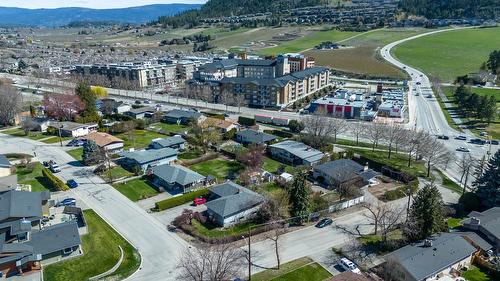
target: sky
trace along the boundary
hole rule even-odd
[[[7,7],[14,7],[35,9],[36,8],[48,8],[71,7],[85,7],[99,9],[114,8],[118,8],[138,6],[153,4],[183,3],[188,4],[203,3],[207,0],[0,0],[0,6]]]

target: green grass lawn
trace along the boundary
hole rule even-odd
[[[148,181],[144,179],[139,178],[135,179],[121,183],[114,184],[113,187],[132,201],[136,202],[137,201],[157,195],[159,193],[152,185],[148,183]]]
[[[360,33],[354,32],[344,32],[336,30],[328,30],[326,31],[315,31],[308,35],[289,41],[282,43],[275,47],[267,48],[256,51],[260,55],[276,55],[284,53],[299,53],[308,49],[312,48],[322,42],[327,41],[338,41],[346,39]]]
[[[232,174],[237,173],[244,169],[244,166],[240,163],[236,161],[232,161],[219,158],[207,161],[196,164],[189,167],[190,169],[199,173],[205,176],[211,175],[215,177],[219,180],[223,180],[227,178],[232,176]]]
[[[160,122],[159,123],[155,123],[150,125],[149,127],[156,129],[158,129],[169,132],[176,133],[184,132],[188,130],[189,130],[189,126],[175,124],[171,124]]]
[[[462,222],[463,218],[451,218],[451,217],[447,219],[447,223],[449,228],[454,228],[462,226],[461,220]]]
[[[488,55],[500,45],[500,26],[493,28],[479,28],[450,31],[426,36],[406,42],[396,47],[393,52],[396,57],[406,63],[422,70],[428,75],[440,77],[443,82],[451,82],[458,76],[464,75],[471,72],[477,72],[482,63],[488,59]]]
[[[152,140],[158,138],[164,138],[168,136],[158,133],[145,130],[134,130],[131,134],[127,132],[113,135],[115,136],[123,140],[124,140],[124,149],[134,148],[136,149],[140,149],[148,147]]]
[[[50,184],[42,174],[42,170],[43,166],[40,162],[34,162],[24,167],[22,166],[16,166],[16,172],[18,179],[18,184],[27,184],[31,185],[31,190],[34,192],[38,192],[50,190],[51,186]],[[32,166],[33,168],[32,170],[27,167]]]
[[[397,241],[403,240],[404,236],[402,230],[396,229],[387,234],[387,240],[390,243],[383,243],[381,235],[365,235],[357,238],[360,243],[365,247],[367,251],[376,253],[382,255],[394,250],[392,245]]]
[[[50,137],[50,135],[47,135],[40,132],[30,132],[27,136],[24,131],[25,130],[23,130],[19,128],[14,128],[16,129],[11,129],[3,131],[1,133],[10,135],[18,137],[23,137],[28,138],[33,140],[37,140],[45,138]]]
[[[320,265],[309,258],[305,257],[281,265],[279,270],[277,269],[270,269],[260,272],[256,274],[252,275],[252,280],[259,281],[266,281],[270,280],[277,281],[321,281],[332,276],[329,272]]]
[[[264,157],[264,160],[262,168],[267,171],[272,173],[276,173],[276,172],[280,167],[284,166],[285,168],[285,172],[292,173],[293,173],[294,169],[292,166],[285,164],[284,164],[273,159],[268,157]]]
[[[483,272],[478,268],[474,266],[471,266],[466,272],[462,273],[462,277],[469,281],[493,281],[494,279],[486,274],[487,273]]]
[[[78,161],[82,161],[83,149],[83,147],[78,147],[80,148],[73,149],[66,152],[76,160]]]
[[[134,174],[126,170],[122,167],[120,166],[116,166],[105,172],[101,175],[105,178],[108,179],[111,177],[113,178],[111,179],[119,179],[133,176]]]
[[[114,230],[100,217],[92,210],[85,210],[84,215],[88,226],[88,234],[81,237],[82,241],[83,255],[75,258],[45,266],[43,272],[45,280],[56,281],[63,281],[70,280],[79,281],[87,280],[112,268],[118,261],[120,257],[120,252],[118,246],[121,246],[124,252],[124,258],[120,266],[111,276],[117,280],[124,279],[129,276],[139,268],[140,264],[140,255],[129,243]]]
[[[197,148],[192,148],[194,149],[188,149],[184,152],[183,152],[178,155],[178,159],[183,160],[188,160],[195,159],[203,155],[203,153],[201,149]]]
[[[194,219],[193,218],[192,223],[193,228],[200,234],[207,237],[216,238],[231,236],[240,236],[245,234],[248,232],[248,228],[256,224],[252,222],[246,222],[230,227],[226,229],[222,230],[217,226],[207,221],[205,224],[201,224],[201,223]],[[254,230],[254,228],[251,229]]]
[[[437,170],[440,175],[442,179],[442,184],[444,187],[449,189],[459,194],[462,194],[463,190],[463,188],[450,179],[440,171],[438,170]]]

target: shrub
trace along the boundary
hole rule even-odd
[[[391,201],[399,199],[404,197],[407,196],[407,186],[402,186],[394,190],[390,190],[384,193],[381,197],[382,200],[387,201]],[[410,183],[409,184],[412,195],[418,191],[418,181],[414,181]]]
[[[474,193],[470,192],[465,192],[459,199],[459,204],[462,209],[467,213],[475,210],[479,210],[481,205],[479,199]]]
[[[60,179],[53,174],[49,169],[44,167],[42,170],[42,175],[46,178],[53,188],[59,191],[64,191],[69,190],[69,187]]]
[[[207,195],[210,191],[206,188],[205,188],[198,190],[175,197],[160,201],[155,203],[155,206],[154,210],[157,211],[162,211],[168,209],[185,204],[186,203],[193,201],[195,198]]]
[[[146,122],[145,121],[141,119],[137,119],[136,121],[135,119],[135,129],[142,130],[144,130],[146,126]]]
[[[241,116],[238,119],[238,123],[245,126],[252,126],[256,125],[256,122],[254,118],[250,118]]]

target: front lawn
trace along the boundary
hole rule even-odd
[[[165,135],[154,132],[145,130],[135,130],[132,132],[127,132],[113,135],[123,140],[124,140],[124,149],[134,148],[136,149],[140,149],[148,147],[153,139],[162,138],[168,137]]]
[[[41,141],[44,143],[49,144],[61,143],[60,142],[60,141],[64,142],[65,141],[74,139],[71,137],[62,137],[61,140],[58,136],[54,136],[50,137],[50,136],[46,139]]]
[[[122,183],[113,184],[113,187],[132,201],[136,202],[137,201],[151,197],[157,195],[159,192],[145,179],[139,178],[137,179],[133,179],[129,181]]]
[[[117,280],[124,279],[129,276],[139,268],[140,264],[140,255],[129,243],[114,230],[100,217],[92,210],[85,210],[84,215],[87,223],[88,233],[81,237],[82,241],[83,255],[75,258],[45,266],[43,272],[44,276],[44,280],[57,281],[75,280],[76,281],[85,280],[102,273],[112,268],[118,261],[120,257],[119,245],[124,250],[124,257],[122,262],[116,271],[110,276]]]
[[[395,229],[387,234],[387,243],[383,243],[381,235],[365,235],[358,238],[359,242],[363,245],[368,252],[373,252],[379,255],[383,255],[391,251],[395,250],[394,248],[404,239],[403,232],[399,229]]]
[[[262,168],[267,171],[271,173],[276,173],[279,168],[283,166],[285,168],[285,172],[289,173],[293,173],[294,170],[292,166],[285,164],[282,163],[268,157],[264,157],[264,160]]]
[[[51,184],[47,180],[42,174],[42,170],[43,166],[40,162],[34,162],[24,166],[20,165],[16,166],[16,172],[18,179],[18,184],[24,184],[31,185],[31,191],[36,192],[47,191],[51,189]]]
[[[27,138],[34,140],[37,140],[49,137],[49,135],[44,134],[40,132],[29,132],[28,135],[23,130],[19,128],[14,128],[16,129],[11,129],[2,131],[1,133],[10,135],[18,137],[22,137]]]
[[[191,222],[194,229],[199,235],[211,238],[219,238],[231,236],[236,236],[240,237],[241,235],[245,235],[248,231],[249,227],[255,226],[256,224],[252,222],[247,222],[243,223],[227,228],[223,230],[217,226],[213,224],[208,221],[204,224],[203,224],[193,218]],[[253,231],[256,228],[252,228]]]
[[[178,133],[184,132],[189,130],[189,127],[184,125],[172,124],[165,123],[161,122],[162,123],[155,123],[150,125],[149,127],[153,129],[165,131],[167,132]]]
[[[109,170],[105,171],[102,175],[104,177],[107,179],[113,178],[112,179],[114,180],[130,177],[134,175],[134,174],[126,170],[122,167],[121,166],[118,166],[114,167]]]
[[[236,173],[237,173],[244,169],[244,166],[240,163],[236,161],[232,161],[219,158],[215,159],[196,164],[189,167],[190,169],[199,173],[205,176],[211,175],[215,177],[219,180],[223,180],[227,178],[234,178]]]
[[[462,277],[469,281],[493,281],[494,279],[489,276],[478,268],[474,266],[471,266],[467,271],[461,274]]]
[[[76,160],[78,161],[82,161],[83,149],[83,147],[80,147],[75,149],[69,150],[66,152]]]
[[[329,272],[320,265],[314,262],[309,257],[305,257],[286,263],[282,264],[279,269],[269,269],[252,275],[252,280],[259,281],[277,280],[284,281],[290,280],[307,281],[321,281],[332,276]]]

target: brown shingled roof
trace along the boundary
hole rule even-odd
[[[99,147],[103,147],[110,144],[118,142],[123,142],[123,140],[109,134],[100,132],[93,132],[84,137],[85,139],[94,141]]]

